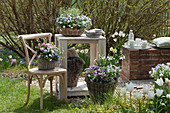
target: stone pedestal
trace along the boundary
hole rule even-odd
[[[164,49],[153,47],[150,48],[152,49],[139,50],[141,49],[133,49],[125,48],[123,45],[122,48],[122,52],[125,57],[125,58],[122,62],[122,73],[121,75],[122,79],[127,80],[131,80],[150,79],[149,71],[158,64],[160,64],[170,62],[170,49]]]

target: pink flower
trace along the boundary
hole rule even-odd
[[[75,21],[77,22],[79,20],[76,19]]]
[[[41,45],[42,44],[38,43],[38,47],[41,47]]]
[[[40,48],[40,49],[43,53],[44,49],[44,48]]]
[[[47,46],[45,45],[47,44],[43,43],[44,46]]]
[[[10,62],[15,63],[16,63],[16,59],[11,59]]]
[[[73,24],[73,27],[77,26],[75,25],[77,24]]]

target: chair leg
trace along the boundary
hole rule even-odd
[[[27,91],[28,89],[27,94],[27,99],[25,104],[27,105],[29,100],[30,94],[30,75],[28,75],[28,84],[27,89],[28,87]]]
[[[64,93],[64,97],[66,104],[67,102],[67,93],[66,80],[66,74],[68,73],[64,73],[63,79],[63,83]]]
[[[40,109],[43,109],[43,88],[42,75],[40,77]]]
[[[52,85],[53,77],[50,77],[49,81],[50,79],[50,95],[52,99],[53,97],[53,86]]]

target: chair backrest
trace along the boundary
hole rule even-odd
[[[40,33],[38,34],[33,34],[19,35],[18,37],[22,44],[23,45],[26,57],[27,67],[27,71],[29,71],[30,67],[30,66],[32,63],[37,54],[37,52],[26,43],[25,40],[41,39],[45,39],[44,42],[45,43],[47,43],[48,40],[48,43],[51,43],[51,38],[52,34],[50,33]],[[28,49],[34,53],[31,59],[30,56],[29,58],[29,54]],[[30,60],[28,59],[30,58]]]

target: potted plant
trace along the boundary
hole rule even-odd
[[[104,65],[96,65],[90,66],[90,67],[85,69],[85,81],[86,81],[90,96],[91,96],[93,101],[96,102],[103,103],[105,98],[105,97],[110,90],[113,93],[115,89],[117,81],[119,77],[119,73],[120,71],[119,67],[118,67],[114,65],[110,65],[112,64],[105,65],[105,63],[102,64]],[[99,59],[101,60],[96,60],[96,64],[101,64],[100,61],[105,59]]]
[[[91,20],[90,18],[80,14],[81,13],[77,10],[79,9],[72,8],[70,9],[62,11],[64,12],[59,12],[62,13],[56,20],[58,28],[59,33],[65,36],[79,36],[84,33],[85,29],[89,26],[91,25]]]
[[[44,43],[38,43],[38,47],[37,45],[35,48],[37,52],[38,60],[38,66],[39,70],[41,70],[54,69],[56,66],[56,62],[59,61],[60,61],[64,58],[61,56],[63,53],[63,52],[53,45],[48,44]]]

